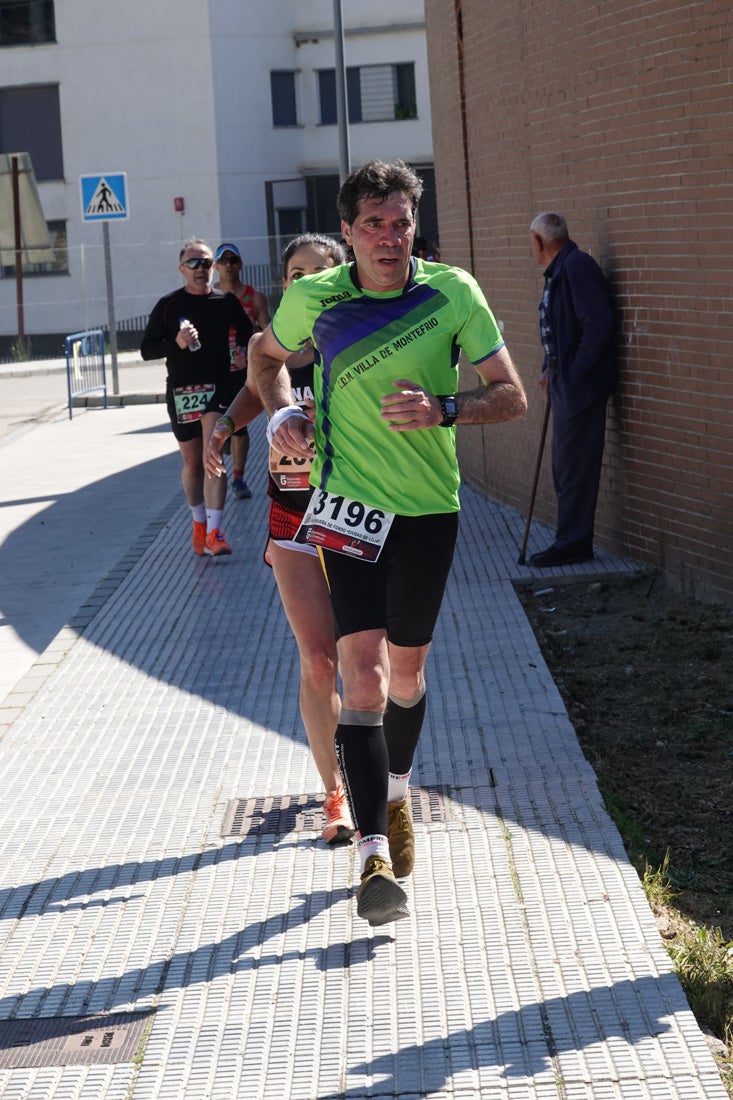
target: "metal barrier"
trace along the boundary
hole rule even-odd
[[[105,365],[105,344],[103,331],[96,329],[69,335],[65,339],[66,364],[69,419],[73,417],[73,398],[99,390],[103,390],[103,407],[107,409],[107,389]]]

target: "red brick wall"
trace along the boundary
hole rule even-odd
[[[733,601],[733,314],[731,310],[733,237],[733,10],[729,1],[611,0],[592,6],[584,0],[535,0],[528,6],[509,0],[426,0],[441,259],[473,269],[497,317],[503,321],[506,341],[526,384],[531,405],[526,422],[500,428],[460,429],[459,448],[465,479],[491,496],[526,511],[542,416],[542,395],[535,382],[541,354],[537,330],[537,306],[542,280],[528,253],[528,224],[539,210],[556,209],[565,213],[573,239],[597,258],[614,282],[624,321],[623,383],[610,411],[606,455],[597,518],[597,542],[638,561],[661,566],[678,586],[700,597]],[[534,515],[552,525],[555,512],[547,462]],[[464,112],[461,108],[457,6],[462,20]],[[464,132],[466,137],[468,174],[464,171]]]

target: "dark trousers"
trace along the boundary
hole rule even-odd
[[[557,499],[557,524],[554,545],[562,549],[592,550],[594,523],[602,463],[605,429],[607,398],[603,397],[573,416],[553,406],[552,469],[553,482]]]

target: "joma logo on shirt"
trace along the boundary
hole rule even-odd
[[[320,300],[320,304],[322,307],[347,299],[351,297],[351,291],[344,291],[342,293]]]

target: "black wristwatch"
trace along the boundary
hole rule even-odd
[[[440,403],[443,415],[443,419],[440,423],[439,427],[451,427],[456,421],[458,414],[457,398],[456,395],[436,395]]]

